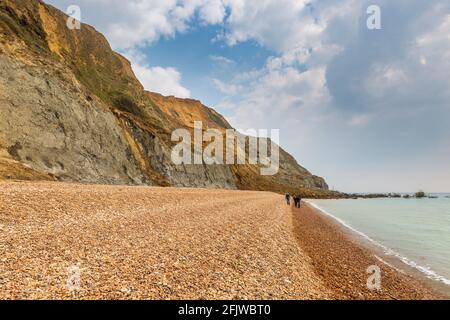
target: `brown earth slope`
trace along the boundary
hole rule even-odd
[[[146,92],[135,76],[128,61],[120,55],[112,51],[106,39],[92,27],[83,24],[81,30],[71,30],[66,27],[67,18],[62,12],[38,0],[1,0],[0,5],[0,149],[8,151],[8,157],[36,173],[35,177],[49,176],[54,179],[87,183],[135,184],[170,186],[263,190],[282,192],[301,189],[313,196],[319,196],[328,190],[328,186],[322,178],[313,175],[301,166],[285,151],[281,150],[281,168],[277,175],[270,177],[260,176],[258,165],[174,165],[170,159],[173,144],[170,140],[171,132],[180,127],[192,128],[195,120],[202,120],[205,126],[222,130],[230,128],[228,122],[218,113],[195,100],[161,96],[155,93]],[[9,170],[5,162],[0,162],[0,178],[23,178],[21,174],[14,174],[15,170]]]

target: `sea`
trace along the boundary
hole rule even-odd
[[[438,193],[428,195],[434,198],[415,199],[391,198],[382,199],[308,200],[310,204],[336,220],[344,226],[378,247],[387,255],[400,260],[418,271],[427,278],[450,287],[450,194]]]

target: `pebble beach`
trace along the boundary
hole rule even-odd
[[[282,195],[266,192],[88,185],[48,182],[0,182],[0,299],[279,299],[296,300],[327,299],[436,299],[443,298],[421,282],[382,263],[369,251],[347,237],[338,225],[306,205],[298,210],[287,206]],[[367,267],[378,263],[382,271],[382,290],[367,290]]]

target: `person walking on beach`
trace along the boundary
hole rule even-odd
[[[291,195],[288,193],[286,193],[285,196],[288,207],[290,204]]]
[[[298,195],[295,195],[294,198],[294,204],[295,208],[300,208],[301,206],[301,197],[298,193]]]
[[[293,196],[294,203],[294,207],[297,208],[298,208],[298,199],[296,195]]]

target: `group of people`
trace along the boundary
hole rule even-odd
[[[284,196],[286,196],[286,201],[288,206],[292,205],[291,204],[291,198],[293,199],[294,203],[294,207],[297,208],[301,208],[301,203],[302,199],[300,194],[299,194],[292,196],[288,193]]]

